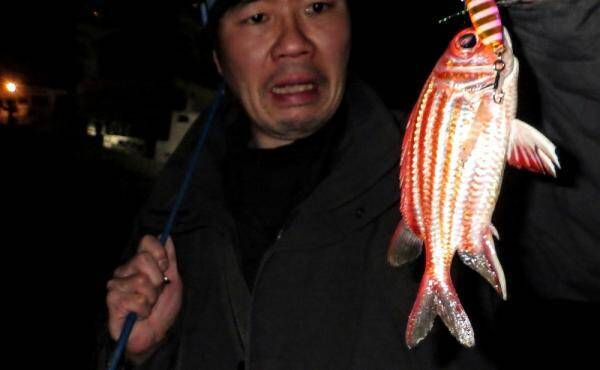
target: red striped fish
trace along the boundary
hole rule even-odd
[[[466,29],[456,35],[430,75],[410,116],[402,146],[400,176],[402,220],[392,238],[388,251],[388,263],[398,266],[417,257],[425,245],[425,270],[416,300],[409,318],[406,333],[406,342],[410,349],[426,337],[432,327],[435,317],[439,316],[458,341],[469,348],[475,341],[472,326],[460,302],[450,277],[450,268],[454,255],[457,251],[462,261],[481,275],[506,299],[506,287],[503,271],[496,255],[493,236],[499,237],[491,221],[500,188],[505,163],[556,177],[555,166],[559,166],[554,145],[537,130],[516,118],[518,62],[513,56],[508,33],[503,34],[506,42],[503,57],[504,70],[497,71],[498,56],[490,46],[485,46],[474,29]],[[503,79],[504,100],[495,99],[497,80]]]
[[[503,46],[503,33],[502,24],[498,8],[496,4],[495,0],[466,0],[466,7],[473,26],[479,38],[484,45],[491,45],[497,51],[501,50]]]

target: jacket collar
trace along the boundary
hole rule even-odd
[[[400,140],[398,127],[391,113],[383,104],[375,92],[355,76],[349,78],[345,98],[348,115],[347,126],[337,147],[334,152],[332,167],[332,171],[317,187],[305,203],[308,208],[318,212],[332,210],[342,206],[357,198],[368,190],[379,180],[398,164],[400,149],[399,144]]]

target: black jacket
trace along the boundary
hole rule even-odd
[[[236,121],[236,110],[228,111],[222,121],[213,127],[196,171],[189,195],[172,233],[184,286],[184,304],[177,322],[163,345],[140,369],[223,370],[249,369],[264,370],[487,369],[492,368],[491,339],[488,334],[491,313],[498,299],[484,281],[473,274],[468,276],[468,286],[459,282],[464,269],[455,269],[458,290],[481,343],[474,349],[464,349],[448,334],[439,319],[428,338],[413,350],[408,350],[404,340],[406,322],[417,292],[423,268],[423,259],[395,270],[385,262],[388,242],[399,220],[398,166],[401,136],[399,126],[372,90],[356,79],[350,79],[343,102],[347,109],[347,125],[333,151],[332,170],[310,195],[291,212],[277,240],[263,258],[252,296],[248,291],[235,254],[236,237],[235,225],[225,205],[221,164],[227,152],[225,130]],[[141,216],[138,237],[145,233],[159,233],[183,175],[189,155],[202,128],[196,122],[161,175],[149,204]]]
[[[526,280],[534,293],[544,298],[600,303],[600,214],[598,210],[600,199],[600,96],[600,3],[596,0],[561,0],[510,8],[510,30],[514,32],[515,52],[524,67],[519,95],[521,117],[537,125],[544,134],[556,144],[562,168],[556,180],[537,177],[526,174],[508,175],[506,179],[517,180],[514,187],[504,187],[507,195],[501,204],[507,207],[510,223],[507,228],[513,231],[512,240],[505,240],[517,256],[513,259],[527,275]]]

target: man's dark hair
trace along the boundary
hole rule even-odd
[[[218,30],[219,20],[227,10],[245,0],[216,0],[214,4],[209,11],[208,22],[207,27],[207,31],[211,44],[212,49],[216,49],[218,44]]]

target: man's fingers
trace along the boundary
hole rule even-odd
[[[127,315],[131,312],[137,313],[139,319],[145,319],[149,317],[158,299],[158,293],[146,275],[138,274],[137,275],[110,280],[107,285],[108,291],[106,301],[109,312],[109,326],[112,338],[117,340],[120,335],[123,323]]]
[[[152,307],[156,302],[160,293],[160,291],[150,280],[145,274],[138,274],[137,275],[131,276],[125,278],[113,279],[107,283],[108,294],[111,298],[113,304],[120,302],[122,299],[127,300],[135,300],[134,296],[141,296],[145,298],[147,303]]]
[[[163,284],[163,273],[158,265],[158,262],[153,255],[146,251],[141,250],[130,261],[116,269],[113,275],[116,278],[125,278],[141,273],[146,274],[152,283],[157,287]]]
[[[120,319],[124,319],[128,313],[133,312],[137,314],[141,318],[148,317],[152,309],[152,307],[148,300],[148,298],[140,294],[135,294],[125,295],[117,291],[110,291],[107,296],[107,303],[111,316],[114,315]]]
[[[117,267],[114,272],[113,275],[114,278],[124,278],[133,275],[136,271],[137,270],[133,269],[129,262],[127,264]]]
[[[147,235],[142,238],[137,252],[146,252],[153,256],[156,261],[160,271],[164,272],[168,269],[169,265],[169,260],[166,252],[164,247],[160,243],[158,239],[150,235]]]
[[[149,253],[144,251],[140,251],[135,257],[139,271],[142,273],[146,274],[154,286],[158,288],[163,284],[163,278],[164,274],[160,269],[158,265],[158,261]]]

